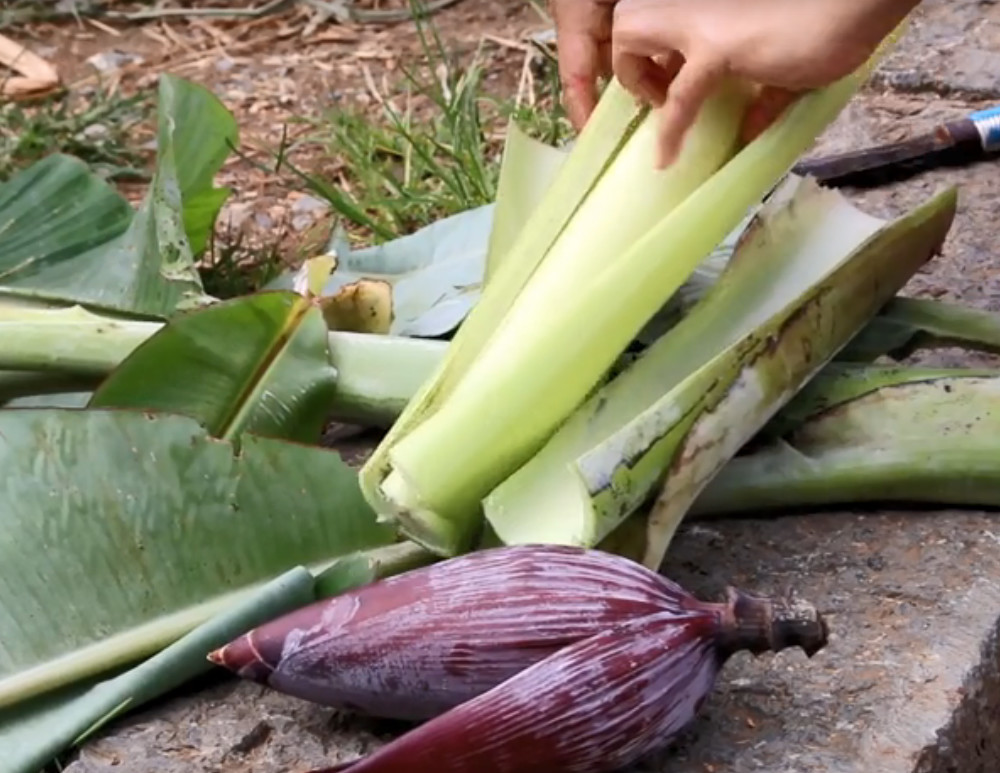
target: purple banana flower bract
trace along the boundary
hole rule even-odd
[[[279,691],[325,705],[358,710],[371,715],[399,719],[427,719],[483,693],[564,647],[622,622],[664,611],[680,612],[700,603],[677,584],[627,559],[599,551],[559,546],[517,546],[479,551],[389,578],[305,607],[255,629],[209,656],[244,678],[260,682]]]

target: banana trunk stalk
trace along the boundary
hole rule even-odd
[[[799,178],[789,178],[758,215],[718,283],[694,310],[611,383],[598,391],[566,422],[543,449],[486,497],[484,508],[494,536],[506,544],[550,542],[596,546],[664,486],[650,519],[643,560],[649,567],[658,567],[678,523],[703,486],[881,307],[939,247],[952,222],[955,194],[949,190],[890,225],[852,208],[841,195]]]
[[[5,309],[0,305],[0,403],[47,394],[92,390],[140,344],[163,328],[163,323],[114,319],[76,309]],[[337,389],[331,409],[332,420],[388,429],[446,357],[447,341],[333,331],[328,336],[331,360],[337,371]],[[836,357],[836,362],[867,361],[886,354],[899,358],[921,349],[955,345],[969,350],[1000,353],[1000,314],[934,300],[896,297],[887,304]],[[668,330],[694,307],[717,280],[719,270],[713,266],[697,274],[685,290],[684,303],[664,314],[671,319]],[[820,382],[834,388],[837,382],[824,379]],[[651,343],[661,336],[650,334]]]
[[[746,96],[736,87],[722,89],[705,105],[682,150],[679,162],[656,177],[649,171],[655,126],[647,118],[618,150],[602,156],[599,171],[594,169],[585,146],[595,132],[608,133],[608,111],[591,122],[524,232],[531,249],[513,246],[487,284],[483,299],[461,328],[444,365],[409,406],[362,473],[362,487],[370,503],[382,516],[396,520],[405,534],[434,552],[449,556],[470,547],[481,529],[482,499],[530,459],[595,388],[633,338],[754,205],[758,204],[849,100],[882,53],[881,49],[865,66],[835,84],[806,95],[754,143],[731,155]],[[592,190],[576,184],[577,167],[586,162],[597,180]],[[579,277],[571,293],[565,293],[567,276]],[[562,200],[572,193],[572,208]]]
[[[996,354],[1000,353],[1000,317],[988,311],[970,308],[957,304],[923,299],[895,298],[882,311],[845,349],[838,358],[844,361],[869,362],[885,354],[897,360],[904,359],[917,350],[955,346]]]
[[[557,375],[559,388],[532,390],[518,384],[524,363],[560,339],[567,316],[592,309],[584,288],[599,289],[606,269],[625,258],[614,253],[646,232],[732,156],[746,96],[745,89],[728,83],[705,105],[677,164],[661,173],[652,168],[655,126],[616,82],[612,83],[569,157],[565,160],[540,205],[492,274],[480,301],[458,331],[440,368],[410,404],[362,471],[362,490],[377,511],[398,521],[405,534],[438,554],[454,554],[470,547],[479,525],[479,499],[508,472],[591,390],[628,340],[618,346],[619,330],[601,336],[601,325],[583,348],[561,347],[559,358],[545,357],[547,370],[536,375],[539,381]],[[554,300],[565,293],[567,275],[581,278],[571,299]],[[654,310],[672,291],[654,287]],[[529,396],[534,400],[527,416],[524,403]],[[427,457],[428,445],[438,462]],[[565,367],[567,358],[575,361],[574,367]],[[506,377],[496,373],[502,363]],[[484,413],[483,404],[496,409]]]
[[[113,319],[76,306],[57,310],[0,306],[0,403],[17,405],[27,398],[93,389],[144,342],[164,328],[164,322]],[[336,421],[385,428],[390,426],[443,359],[448,345],[441,341],[335,331],[328,333],[330,359],[337,372],[336,392],[329,412]]]

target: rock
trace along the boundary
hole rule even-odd
[[[703,595],[720,595],[723,581],[764,593],[781,593],[792,588],[823,611],[832,629],[829,646],[810,660],[797,651],[756,658],[739,656],[728,664],[703,716],[674,749],[638,769],[646,773],[905,773],[987,773],[1000,769],[1000,682],[997,628],[1000,623],[1000,524],[990,515],[950,512],[869,515],[831,514],[690,524],[676,540],[664,572]]]
[[[249,202],[232,201],[225,204],[219,216],[219,222],[225,224],[227,227],[238,230],[246,223],[253,213],[253,204]]]
[[[87,58],[86,61],[97,70],[102,73],[109,73],[118,70],[127,65],[140,64],[144,61],[143,57],[137,54],[115,50],[110,50],[97,53]]]
[[[880,217],[891,218],[919,204],[947,185],[959,188],[959,213],[946,241],[944,253],[932,261],[910,281],[903,291],[904,295],[924,295],[1000,311],[1000,250],[992,224],[1000,201],[1000,181],[997,159],[962,168],[946,168],[926,172],[909,179],[862,191],[846,191],[861,208]],[[918,109],[873,95],[867,95],[855,100],[821,138],[812,152],[821,154],[896,140],[901,136],[925,132],[937,124],[969,113],[970,105],[966,102],[911,98]]]
[[[350,721],[336,713],[244,683],[227,681],[142,713],[123,723],[112,735],[88,745],[67,769],[67,773],[194,773],[298,773],[339,760],[348,760],[362,755],[389,739],[392,726],[363,720]]]
[[[914,15],[910,31],[882,64],[875,78],[876,82],[902,91],[934,93],[945,96],[958,96],[970,99],[992,99],[1000,96],[1000,79],[997,75],[1000,62],[1000,4],[978,0],[925,0]]]
[[[254,221],[257,227],[263,230],[268,230],[274,228],[275,224],[274,218],[269,213],[256,213],[254,216]]]
[[[95,123],[86,126],[78,135],[83,139],[93,142],[107,139],[110,133],[109,129],[105,124]]]
[[[295,198],[291,208],[292,217],[291,224],[294,230],[300,232],[305,230],[313,225],[330,211],[330,205],[327,201],[308,195],[300,195]]]
[[[317,215],[324,214],[330,209],[330,205],[328,201],[308,195],[299,195],[294,198],[291,211],[296,214],[302,214]]]

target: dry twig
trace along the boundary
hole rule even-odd
[[[38,97],[57,89],[61,81],[54,66],[22,45],[5,36],[0,35],[0,63],[16,71],[18,75],[4,79],[0,91],[3,96],[13,99]]]

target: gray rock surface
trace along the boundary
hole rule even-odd
[[[796,651],[757,658],[739,656],[728,664],[702,716],[673,748],[640,768],[648,773],[992,773],[1000,770],[1000,683],[997,632],[1000,615],[1000,520],[988,514],[945,512],[867,514],[834,513],[687,524],[672,547],[666,572],[706,598],[718,596],[727,582],[757,592],[779,592],[792,587],[827,613],[832,631],[830,646],[810,661]],[[392,737],[402,726],[351,718],[250,685],[225,681],[177,696],[118,724],[83,749],[66,773],[195,773],[289,773],[353,758]],[[929,0],[910,34],[883,67],[873,87],[855,101],[821,141],[816,151],[838,150],[897,138],[984,105],[973,100],[1000,97],[1000,4],[967,0]],[[867,210],[888,216],[921,201],[942,185],[961,185],[960,212],[943,255],[908,285],[906,293],[953,299],[1000,311],[1000,166],[996,161],[964,169],[937,171],[854,197]],[[940,362],[957,363],[969,358],[948,351],[932,355]]]
[[[666,573],[705,595],[719,594],[722,580],[770,594],[793,588],[827,615],[831,630],[830,645],[810,660],[796,652],[731,660],[703,717],[676,749],[642,769],[651,773],[796,773],[810,771],[829,773],[986,773],[1000,769],[1000,688],[996,631],[1000,614],[1000,548],[995,517],[973,513],[938,512],[878,515],[832,514],[691,524],[674,545]]]
[[[956,96],[974,99],[992,99],[1000,96],[1000,5],[994,0],[923,0],[920,13],[913,19],[911,28],[894,53],[887,57],[875,81],[902,91]]]

